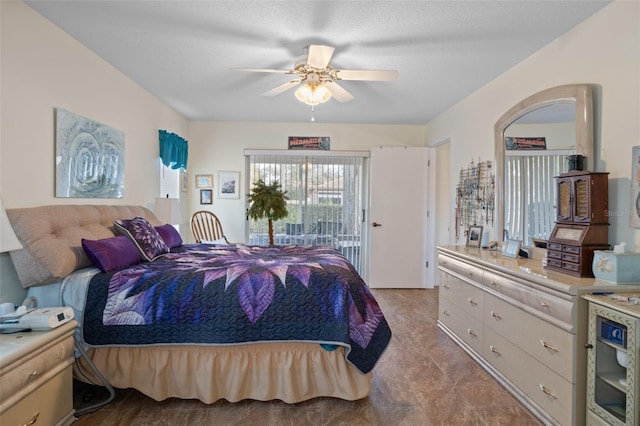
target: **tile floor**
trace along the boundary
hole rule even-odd
[[[438,290],[380,290],[374,291],[393,332],[392,342],[374,371],[373,389],[369,397],[353,402],[327,398],[320,398],[292,405],[276,401],[267,402],[245,401],[233,404],[222,400],[208,406],[196,400],[171,399],[157,402],[133,390],[117,390],[115,401],[99,410],[82,416],[73,426],[104,425],[190,425],[297,425],[378,425],[382,426],[409,425],[541,425],[537,419],[436,326],[438,307]],[[107,394],[102,388],[92,389],[78,383],[74,390],[75,407],[91,405]],[[87,403],[90,391],[95,391],[95,397]]]

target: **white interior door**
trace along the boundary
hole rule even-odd
[[[371,149],[370,206],[367,224],[369,228],[370,254],[368,283],[371,288],[425,288],[426,282],[427,176],[428,148],[414,147],[377,147]]]

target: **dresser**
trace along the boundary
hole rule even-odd
[[[74,359],[74,344],[73,335],[77,322],[71,321],[52,330],[46,331],[36,331],[7,334],[0,334],[0,424],[9,426],[18,425],[68,425],[74,421],[73,399],[72,366]]]
[[[588,303],[580,296],[589,293],[640,290],[640,285],[619,285],[591,278],[580,278],[542,268],[540,260],[506,258],[499,252],[459,246],[442,246],[438,248],[439,288],[439,307],[438,326],[539,418],[546,424],[567,425],[584,425],[586,416],[586,382]]]

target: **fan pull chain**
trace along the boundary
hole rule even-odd
[[[312,112],[310,121],[313,122],[315,121],[315,112],[314,107],[315,107],[313,104],[311,110]]]

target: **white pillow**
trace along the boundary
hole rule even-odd
[[[201,243],[204,244],[212,244],[223,245],[227,245],[227,241],[223,238],[215,240],[201,240]]]

